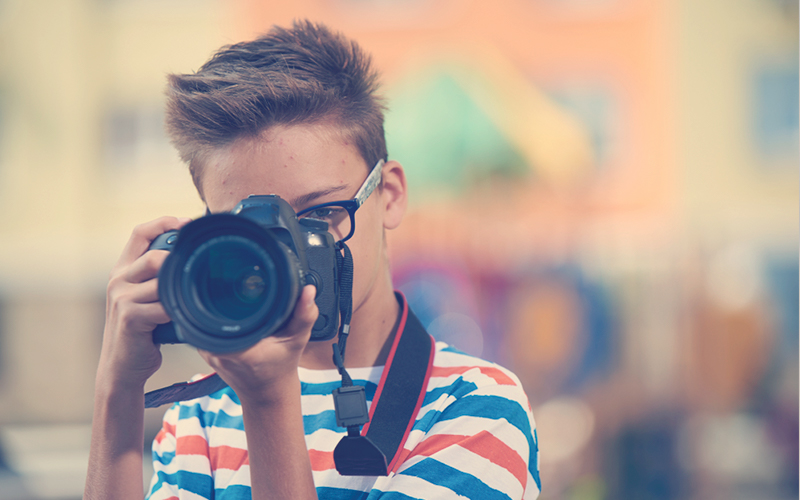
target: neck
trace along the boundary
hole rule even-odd
[[[390,280],[388,276],[373,287],[359,303],[354,302],[344,365],[349,368],[377,366],[385,364],[394,338],[394,328],[400,309]],[[309,342],[301,356],[300,367],[311,369],[336,369],[332,359],[332,344],[337,341],[335,337],[332,341]]]

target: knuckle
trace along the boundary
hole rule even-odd
[[[161,267],[167,255],[166,253],[162,252],[147,252],[143,257],[144,271],[148,273],[148,275],[153,276],[157,274]]]
[[[133,236],[139,238],[149,239],[172,228],[176,228],[179,224],[178,218],[171,216],[164,216],[148,222],[137,224],[133,230]]]
[[[159,266],[156,257],[158,257],[151,252],[149,252],[144,254],[141,258],[142,270],[148,274],[148,275],[157,270]]]
[[[180,224],[177,218],[173,216],[164,216],[154,221],[155,225],[161,230],[161,232],[171,229],[175,228]]]
[[[106,294],[110,301],[116,301],[120,294],[120,280],[119,276],[115,275],[110,278],[108,284],[106,288]]]
[[[146,317],[142,315],[141,308],[129,301],[124,301],[118,304],[116,319],[119,325],[126,331],[139,331],[144,330],[148,321]]]
[[[118,316],[118,323],[123,330],[128,331],[133,329],[136,322],[136,317],[129,308],[124,307],[120,309]]]
[[[130,302],[129,298],[129,294],[125,292],[119,287],[114,287],[113,289],[109,289],[108,294],[108,301],[118,312],[125,309],[125,304]]]

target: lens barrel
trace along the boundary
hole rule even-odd
[[[289,317],[304,284],[304,273],[294,252],[271,233],[247,218],[228,214],[215,214],[197,219],[185,226],[159,273],[159,297],[175,326],[176,335],[180,340],[205,350],[221,353],[243,350],[275,332]]]

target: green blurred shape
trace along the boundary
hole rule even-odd
[[[569,500],[605,500],[607,496],[606,488],[604,480],[600,477],[595,475],[587,475],[577,478],[569,489],[566,498]]]
[[[458,195],[464,188],[491,177],[522,177],[530,172],[523,157],[451,74],[441,71],[412,76],[396,84],[389,93],[390,109],[386,117],[386,134],[390,158],[398,161],[404,166],[412,196],[418,200],[434,194]]]

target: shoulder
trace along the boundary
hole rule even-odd
[[[529,440],[533,437],[535,426],[528,398],[518,378],[514,373],[498,364],[469,355],[438,341],[427,392],[423,408],[431,412],[428,416],[430,423],[434,425],[441,425],[445,422],[457,422],[461,425],[476,425],[483,428],[487,425],[500,424],[510,424]]]
[[[509,370],[495,363],[466,354],[438,341],[427,392],[408,442],[403,464],[397,472],[403,476],[413,476],[421,491],[431,488],[446,488],[468,498],[535,498],[540,488],[538,468],[538,444],[533,417],[527,397],[517,376]]]
[[[456,399],[467,396],[492,395],[513,401],[522,406],[525,410],[529,410],[529,403],[521,383],[514,373],[498,364],[462,352],[442,342],[437,342],[435,355],[432,368],[429,389],[438,388],[445,391]]]

